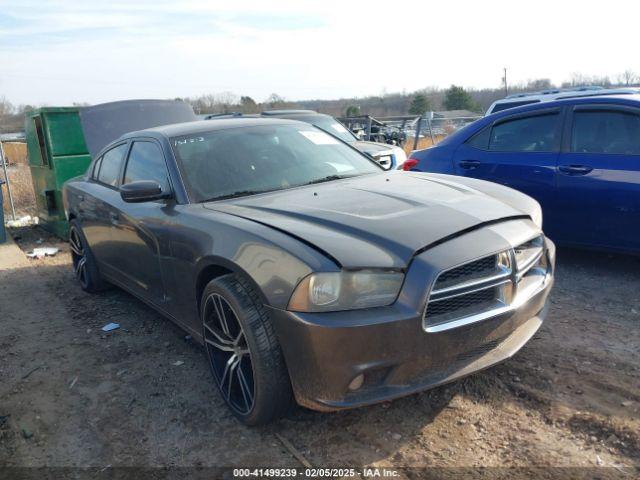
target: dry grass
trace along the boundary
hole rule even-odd
[[[29,169],[26,144],[19,142],[3,142],[2,146],[7,162],[7,171],[15,208],[17,216],[32,215],[36,213],[35,197],[33,187],[30,169]],[[5,215],[5,219],[10,218],[11,211],[9,198],[6,185],[2,185],[3,203],[3,208]],[[0,178],[4,180],[4,172],[1,172]]]
[[[18,164],[16,165],[11,165],[7,168],[10,185],[17,216],[30,215],[35,215],[36,211],[35,197],[32,182],[31,173],[28,165],[24,164]],[[11,209],[6,185],[2,185],[3,203],[5,218],[10,218]],[[5,175],[0,175],[3,179]]]
[[[404,149],[408,156],[413,150],[419,150],[427,148],[433,145],[432,141],[430,137],[426,137],[420,138],[418,144],[417,148],[414,148],[414,137],[408,137],[406,142],[404,144]],[[436,145],[438,143],[446,137],[446,135],[435,135],[434,137]]]
[[[28,164],[27,149],[26,143],[22,142],[3,142],[2,147],[7,160],[7,165],[20,164]]]

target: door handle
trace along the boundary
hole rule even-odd
[[[559,165],[559,171],[568,175],[585,175],[589,173],[593,170],[593,167],[584,165]]]
[[[114,223],[118,223],[119,219],[119,217],[118,213],[110,212],[109,216],[113,224]]]
[[[480,161],[474,160],[461,160],[463,161],[459,161],[459,166],[464,169],[474,169],[480,166]]]

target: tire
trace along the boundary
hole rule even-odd
[[[70,221],[69,237],[69,241],[74,271],[77,279],[82,289],[89,293],[95,293],[106,289],[106,283],[101,277],[94,257],[90,249],[80,226],[75,220]]]
[[[247,425],[259,425],[268,423],[284,415],[292,405],[292,390],[285,362],[268,313],[257,293],[247,280],[236,274],[228,274],[211,281],[205,288],[201,299],[200,310],[203,332],[203,339],[208,360],[214,380],[225,402],[237,418]]]

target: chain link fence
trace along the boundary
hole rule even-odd
[[[413,150],[423,149],[438,143],[447,136],[482,117],[467,111],[458,111],[448,112],[428,112],[422,116],[410,115],[406,116],[376,117],[366,115],[338,118],[346,127],[363,140],[402,146],[408,154]]]

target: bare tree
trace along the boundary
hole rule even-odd
[[[639,79],[638,75],[634,71],[627,69],[617,77],[618,83],[623,85],[628,86],[634,85],[638,83]]]
[[[613,84],[608,76],[592,76],[583,74],[579,72],[575,72],[571,74],[570,80],[562,83],[562,87],[572,87],[589,86],[593,85],[598,86],[609,87]]]
[[[4,117],[13,114],[15,110],[14,106],[4,96],[0,96],[0,117]]]
[[[283,107],[287,103],[284,97],[283,97],[276,93],[272,93],[267,99],[265,102],[266,106],[267,104],[270,108],[274,108]]]
[[[249,96],[241,96],[240,101],[241,109],[242,113],[259,113],[260,109],[256,102]]]
[[[553,88],[553,85],[550,79],[546,78],[540,78],[536,79],[532,79],[528,80],[525,89],[530,90],[544,90]]]

